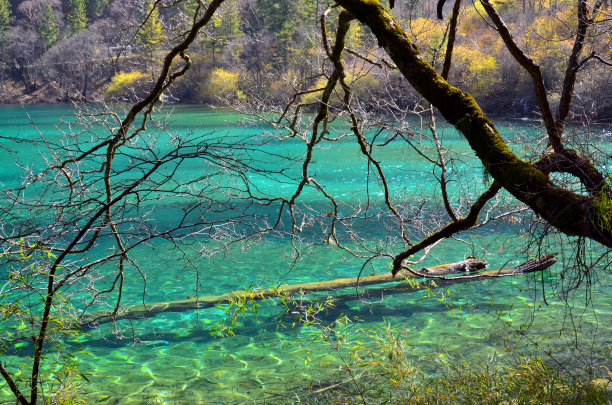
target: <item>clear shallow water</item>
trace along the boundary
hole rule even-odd
[[[322,340],[320,328],[291,325],[293,320],[281,317],[282,308],[272,302],[263,303],[258,315],[248,315],[235,327],[235,336],[221,338],[210,335],[216,324],[226,317],[222,308],[162,314],[133,322],[120,340],[108,324],[66,343],[79,359],[81,372],[92,373],[84,389],[91,399],[106,403],[142,403],[157,400],[169,403],[202,403],[289,402],[313,393],[307,386],[347,379],[347,374],[338,370],[351,350],[376,347],[370,331],[381,331],[388,323],[412,345],[414,359],[427,359],[437,354],[461,356],[474,361],[487,360],[507,344],[517,344],[517,352],[540,355],[550,350],[561,363],[578,358],[586,364],[589,358],[577,357],[571,336],[563,332],[570,324],[567,304],[554,296],[563,266],[562,262],[541,275],[449,286],[454,305],[436,295],[428,298],[427,291],[393,295],[374,295],[365,303],[353,300],[340,303],[322,319],[330,322],[342,313],[353,322],[337,327]],[[237,246],[226,256],[205,257],[193,251],[188,255],[197,268],[185,267],[185,257],[162,240],[137,249],[131,255],[147,276],[146,302],[172,301],[198,295],[213,295],[243,288],[324,280],[357,275],[363,263],[329,245],[306,247],[302,258],[294,267],[288,240],[277,236],[252,247]],[[592,303],[587,303],[583,294],[577,294],[568,302],[575,315],[581,350],[597,365],[609,364],[612,337],[612,277],[603,271],[592,289]],[[331,147],[318,151],[312,169],[321,183],[346,203],[368,195],[363,161],[356,145],[343,141],[343,152]],[[422,163],[409,149],[398,143],[377,157],[386,162],[388,180],[395,193],[436,195],[434,175],[421,171]],[[195,106],[178,107],[171,121],[172,132],[220,132],[235,137],[264,133],[262,129],[239,126],[236,115]],[[497,227],[486,227],[471,234],[470,239],[483,248],[476,253],[487,258],[491,268],[509,267],[525,260],[520,250],[526,241],[515,236],[520,225],[504,223]],[[31,138],[36,135],[21,107],[1,107],[0,136]],[[450,129],[444,130],[445,144],[458,153],[467,153],[456,169],[466,172],[470,189],[483,188],[474,181],[483,175],[464,142]],[[46,136],[53,136],[59,116],[70,120],[70,110],[63,106],[27,106],[32,119]],[[465,244],[451,240],[439,245],[423,265],[461,260],[473,252]],[[128,268],[124,303],[133,305],[142,302],[143,284],[141,275],[133,268]],[[6,141],[11,150],[0,149],[0,158],[7,163],[15,156],[21,164],[42,164],[32,149],[20,149],[18,143]],[[529,136],[534,128],[517,122],[498,124],[505,137]],[[263,193],[293,191],[291,184],[274,182],[264,177],[255,180]],[[301,155],[305,145],[294,141],[283,144],[267,144],[266,151]],[[5,164],[0,171],[0,182],[7,186],[18,184],[20,168]],[[162,223],[171,219],[177,204],[156,205],[154,218]],[[358,225],[369,234],[372,243],[386,234],[375,220]],[[301,200],[325,213],[329,203],[312,191]],[[202,166],[188,162],[179,173],[186,178],[195,177]],[[320,226],[305,229],[306,239],[317,239],[324,233]],[[212,241],[203,238],[184,241],[191,246],[214,245]],[[388,263],[379,260],[372,265],[376,272],[388,271]],[[369,192],[374,206],[382,200],[378,189]],[[524,336],[514,336],[523,324],[530,326]],[[3,386],[2,398],[9,398],[7,389]],[[338,340],[343,342],[337,351],[333,346]],[[295,174],[300,167],[292,167],[288,173]],[[562,259],[571,253],[561,250]],[[19,362],[18,358],[10,357],[8,362]]]

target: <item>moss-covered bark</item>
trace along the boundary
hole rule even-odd
[[[336,0],[339,4],[349,11],[361,22],[370,28],[378,41],[395,63],[403,75],[420,94],[437,108],[443,116],[461,132],[493,178],[514,196],[525,203],[539,215],[562,232],[573,235],[589,237],[607,246],[612,247],[612,230],[600,225],[607,223],[600,215],[612,215],[599,210],[600,202],[598,197],[580,195],[560,187],[551,182],[547,175],[529,162],[523,161],[512,152],[496,130],[494,125],[482,111],[472,96],[446,82],[421,56],[419,51],[409,40],[403,29],[377,0]]]

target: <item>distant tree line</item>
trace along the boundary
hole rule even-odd
[[[163,54],[177,39],[171,34],[205,11],[197,0],[182,1],[178,7],[168,7],[169,1],[135,0],[0,0],[0,102],[35,101],[59,101],[73,99],[130,101],[145,91]],[[284,102],[297,83],[309,77],[313,89],[325,79],[313,76],[322,60],[319,18],[325,7],[320,0],[229,0],[201,34],[190,56],[196,67],[167,96],[168,100],[177,102],[216,103],[240,99],[248,95]],[[537,109],[530,80],[520,69],[499,38],[481,17],[482,11],[470,4],[463,7],[458,30],[450,81],[464,85],[488,112],[527,116]],[[525,0],[521,1],[497,0],[495,4],[509,26],[519,28],[526,33],[522,45],[533,59],[543,67],[546,85],[552,89],[562,80],[564,73],[564,56],[571,52],[574,2],[567,0]],[[435,1],[412,0],[396,2],[393,12],[430,60],[441,61],[446,45],[446,23],[436,19]],[[594,71],[576,86],[578,103],[573,113],[575,117],[612,118],[612,98],[607,90],[612,80],[609,73]],[[401,79],[399,73],[384,74],[382,69],[372,66],[366,70],[361,67],[353,67],[354,90],[367,89],[372,105],[391,88],[402,90],[400,104],[413,107],[420,99]],[[355,60],[379,53],[378,45],[357,26],[348,35],[348,49],[355,52]],[[594,49],[609,39],[604,35],[590,37],[588,46]],[[448,16],[451,5],[447,4],[442,14]]]

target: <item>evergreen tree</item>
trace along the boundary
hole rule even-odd
[[[142,24],[137,34],[137,39],[142,46],[142,53],[152,61],[154,58],[153,53],[165,37],[163,34],[163,27],[159,19],[159,12],[152,2],[148,8],[147,12],[144,16],[148,19]]]
[[[277,64],[286,65],[288,57],[292,49],[296,47],[297,43],[300,39],[298,35],[298,29],[300,25],[312,28],[315,22],[317,4],[316,0],[295,1],[287,0],[256,0],[256,8],[261,19],[263,30],[268,31],[276,35],[276,39],[274,49]]]
[[[43,12],[41,17],[37,26],[37,30],[47,47],[49,47],[56,43],[59,39],[59,29],[57,25],[57,21],[56,16],[52,7],[49,3],[45,2],[43,8]]]
[[[85,0],[86,13],[86,17],[90,20],[100,17],[102,15],[108,4],[108,0]]]
[[[186,0],[181,2],[179,7],[182,12],[186,17],[185,22],[186,26],[188,27],[194,19],[202,15],[204,7],[200,6],[198,0]],[[198,10],[200,11],[197,16],[195,15]],[[215,15],[216,17],[216,12]]]
[[[13,15],[16,15],[18,8],[21,3],[21,1],[19,0],[10,0],[8,1],[11,7],[11,11]]]
[[[8,0],[0,0],[0,30],[4,29],[5,27],[9,25],[13,18],[12,19],[11,10],[11,6]]]
[[[207,47],[212,51],[213,61],[213,66],[216,66],[216,57],[218,53],[222,52],[229,43],[234,39],[239,37],[243,34],[240,30],[240,17],[238,9],[237,2],[230,0],[226,5],[222,12],[213,16],[207,30],[209,34],[206,43]]]
[[[87,23],[86,11],[85,4],[85,0],[68,0],[67,2],[66,13],[67,11],[66,19],[70,33],[73,34],[85,30]]]

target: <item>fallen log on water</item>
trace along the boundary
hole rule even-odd
[[[553,265],[556,261],[556,254],[550,254],[538,259],[531,260],[511,269],[494,270],[473,274],[469,274],[486,268],[486,262],[481,259],[471,259],[460,262],[415,270],[406,268],[394,276],[390,273],[353,278],[346,278],[317,282],[289,285],[249,291],[236,291],[216,296],[204,296],[174,301],[134,305],[126,307],[119,313],[112,315],[107,312],[97,311],[87,315],[83,318],[82,325],[94,323],[101,324],[123,319],[130,319],[145,318],[163,312],[181,312],[191,310],[208,308],[221,304],[225,304],[238,300],[260,300],[268,298],[291,296],[323,291],[333,291],[345,288],[353,287],[357,288],[372,285],[394,282],[404,282],[409,279],[422,278],[435,278],[438,286],[465,282],[524,274],[543,270]],[[419,290],[406,284],[400,292],[409,292]]]
[[[378,288],[372,288],[348,294],[344,294],[334,298],[336,302],[347,302],[361,300],[369,301],[372,300],[379,300],[386,296],[421,291],[425,288],[430,288],[447,287],[454,284],[465,283],[471,280],[475,281],[530,273],[544,270],[557,262],[556,254],[551,254],[543,256],[539,259],[530,260],[522,264],[511,269],[497,270],[492,270],[471,275],[446,277],[431,271],[424,272],[429,269],[424,269],[419,272],[413,271],[414,274],[422,273],[423,278],[428,278],[436,280],[436,285],[429,284],[425,286],[417,284],[402,283]]]

